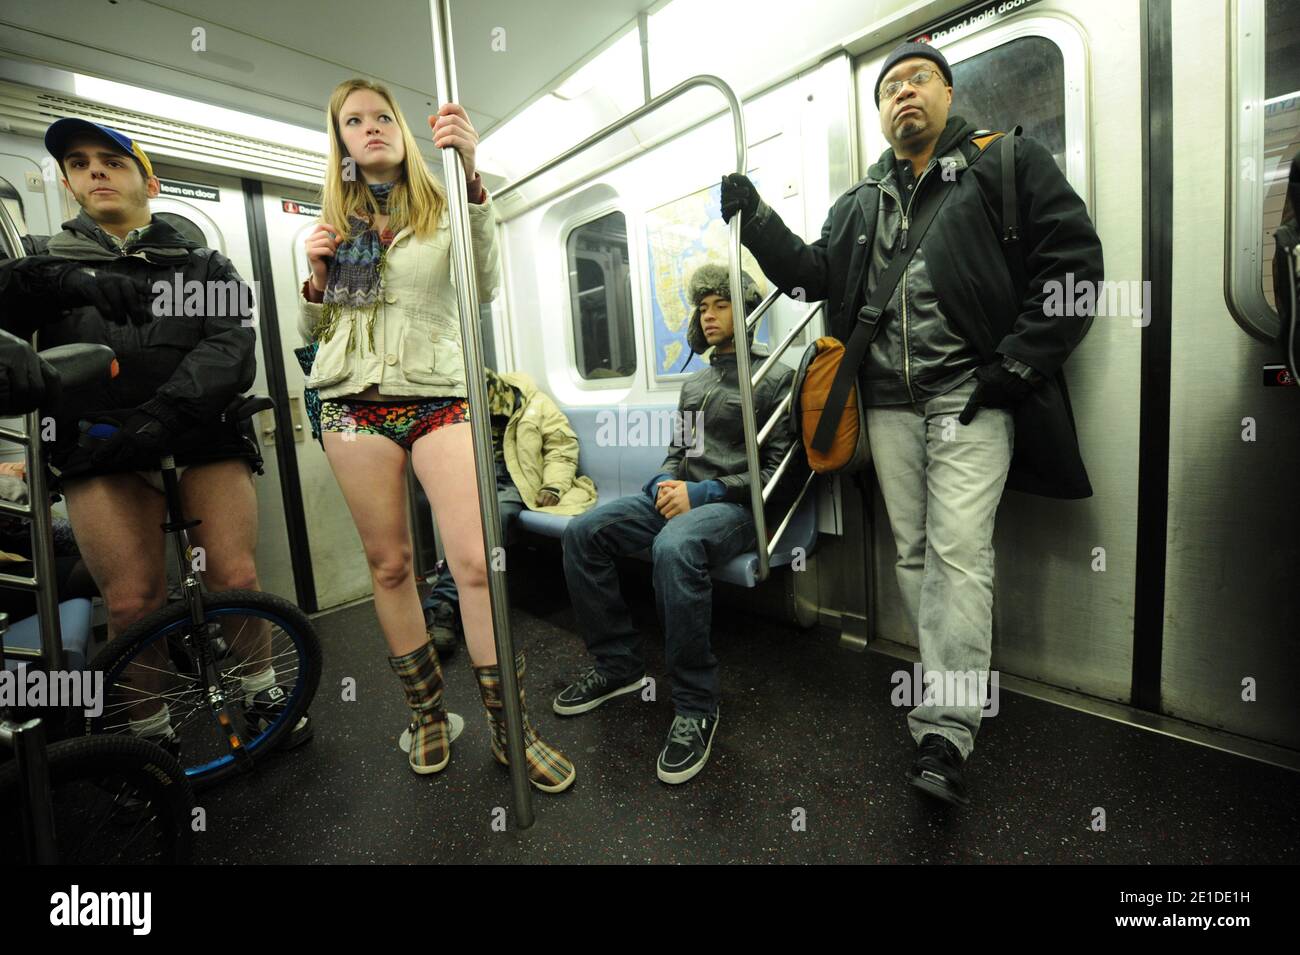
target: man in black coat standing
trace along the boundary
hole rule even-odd
[[[963,771],[979,725],[991,654],[994,521],[1004,486],[1054,497],[1079,498],[1092,494],[1079,450],[1061,366],[1089,328],[1103,274],[1101,245],[1084,206],[1047,150],[1033,139],[1014,139],[1011,163],[1002,142],[951,115],[952,72],[941,52],[923,43],[906,43],[887,56],[876,86],[882,132],[891,146],[863,179],[835,202],[818,240],[810,245],[789,230],[743,175],[726,175],[722,188],[723,218],[742,213],[742,238],[766,274],[786,293],[826,302],[829,332],[847,343],[856,325],[879,318],[856,378],[864,403],[875,468],[898,550],[896,570],[907,616],[918,637],[925,689],[908,714],[909,728],[918,747],[910,778],[919,790],[950,803],[969,802]],[[878,317],[865,307],[895,255],[911,257]],[[1077,309],[1071,297],[1061,315],[1062,292],[1072,296],[1088,286],[1094,296]]]

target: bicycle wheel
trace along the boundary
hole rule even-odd
[[[203,596],[204,622],[193,627],[186,603],[171,604],[146,617],[110,643],[92,661],[91,668],[104,674],[104,705],[100,715],[86,718],[90,733],[131,733],[131,720],[157,719],[166,705],[186,775],[195,786],[209,785],[251,765],[274,748],[294,728],[313,698],[320,679],[321,651],[313,626],[300,609],[278,596],[252,591],[227,591]],[[272,711],[248,709],[245,679],[264,675],[268,665],[273,668],[272,693],[277,701]]]
[[[60,865],[96,865],[181,864],[189,862],[193,843],[191,820],[194,802],[192,789],[178,762],[159,747],[140,738],[120,737],[78,737],[50,745],[47,750],[55,839]],[[0,766],[0,845],[17,857],[23,844],[18,804],[19,780],[15,761]]]

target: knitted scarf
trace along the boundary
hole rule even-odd
[[[382,300],[382,274],[387,251],[393,237],[392,229],[386,229],[382,235],[365,220],[354,216],[349,218],[351,238],[339,244],[329,266],[322,317],[312,336],[319,342],[328,342],[337,330],[346,310],[353,310],[356,315],[349,325],[348,352],[354,347],[357,319],[364,316],[367,323],[367,335],[370,351],[374,352],[374,327],[379,306]],[[397,183],[367,184],[378,204],[380,214],[387,214],[389,195]]]

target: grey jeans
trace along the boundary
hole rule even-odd
[[[1014,427],[1010,411],[981,407],[967,426],[956,421],[975,387],[974,376],[955,388],[918,406],[909,405],[868,408],[866,415],[875,468],[897,548],[896,573],[908,621],[917,635],[925,683],[953,675],[988,672],[991,656],[994,553],[992,543],[996,513],[1006,481],[1012,454]],[[972,751],[982,708],[972,696],[960,697],[951,693],[932,700],[916,700],[908,716],[909,730],[918,744],[925,734],[936,733],[954,743],[965,758]]]

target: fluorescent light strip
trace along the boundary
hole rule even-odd
[[[328,154],[328,140],[325,133],[283,122],[179,97],[80,74],[74,74],[74,87],[76,95],[136,112],[259,139],[324,155]]]

